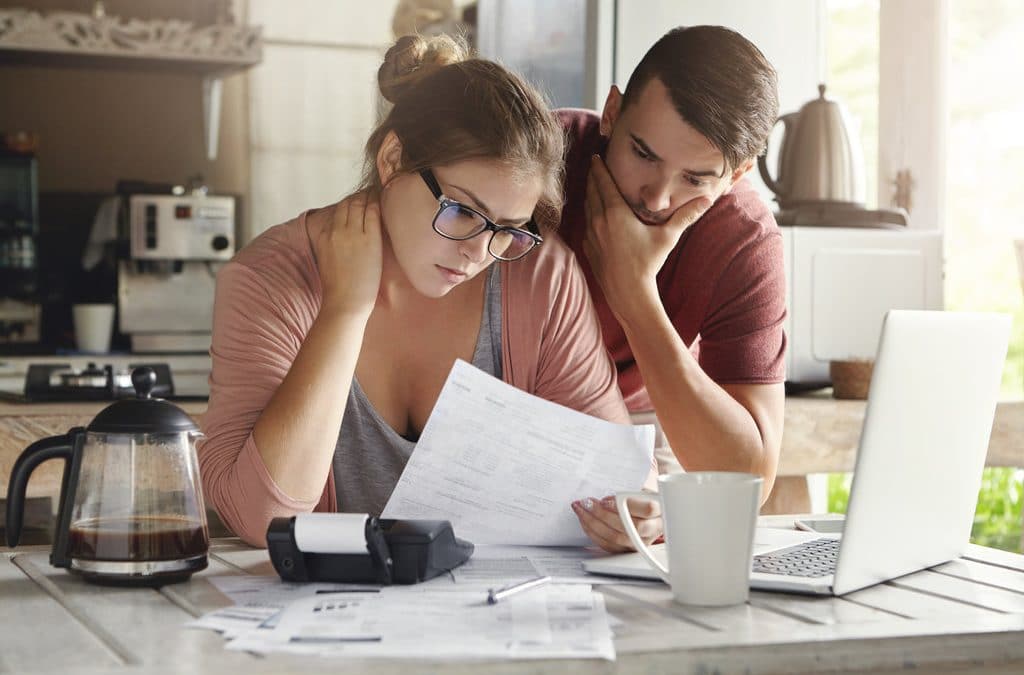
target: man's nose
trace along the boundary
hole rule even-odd
[[[671,205],[671,193],[669,181],[661,180],[662,181],[648,183],[641,190],[641,199],[646,210],[652,213],[657,213],[665,211],[669,209]]]

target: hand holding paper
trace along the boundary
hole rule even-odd
[[[600,499],[586,499],[573,502],[572,507],[585,531],[592,541],[608,552],[622,552],[634,549],[623,527],[613,494]],[[652,492],[649,500],[632,499],[628,501],[628,508],[634,524],[640,537],[645,544],[649,544],[661,536],[664,530],[660,507],[656,493]]]
[[[505,544],[562,546],[577,546],[589,543],[569,505],[576,499],[640,488],[652,467],[654,427],[613,424],[525,393],[459,360],[455,363],[415,449],[382,515],[386,518],[450,519],[458,536],[479,544]]]

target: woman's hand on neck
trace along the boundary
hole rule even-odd
[[[311,234],[323,295],[321,310],[366,317],[373,311],[381,285],[384,249],[379,201],[374,197],[361,192],[340,201],[321,223],[319,231]]]

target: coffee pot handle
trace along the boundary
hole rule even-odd
[[[626,501],[628,498],[647,499],[658,499],[658,495],[650,492],[635,492],[623,491],[615,493],[615,499],[619,515],[627,534],[637,551],[647,562],[651,567],[667,584],[671,585],[669,570],[653,556],[648,548],[642,541],[630,514]]]
[[[6,538],[7,546],[13,548],[18,544],[23,524],[23,515],[26,489],[29,477],[33,470],[44,461],[55,458],[64,458],[65,464],[60,498],[62,505],[69,483],[68,468],[73,457],[73,451],[75,444],[75,437],[81,430],[74,429],[63,435],[42,439],[28,446],[17,459],[12,469],[7,493],[6,526]]]
[[[760,175],[768,188],[777,195],[778,201],[783,201],[786,197],[787,190],[783,184],[784,176],[782,172],[787,142],[790,138],[792,130],[799,115],[794,112],[783,115],[777,119],[775,124],[783,122],[783,135],[779,152],[779,175],[773,179],[767,164],[767,154],[768,148],[766,139],[765,151],[758,156],[758,167]]]

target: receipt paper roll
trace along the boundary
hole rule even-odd
[[[369,515],[353,513],[303,513],[295,516],[294,530],[295,544],[300,551],[308,553],[367,554],[365,527]]]

